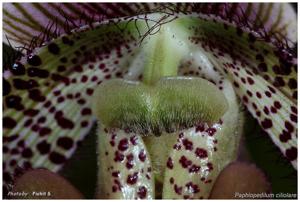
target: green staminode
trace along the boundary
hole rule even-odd
[[[206,122],[211,123],[215,122],[226,112],[228,105],[224,94],[214,85],[208,81],[200,78],[186,77],[164,77],[152,86],[149,86],[139,82],[135,82],[117,79],[108,81],[99,86],[95,95],[93,107],[94,112],[98,117],[101,123],[108,127],[125,128],[127,127],[140,132],[148,132],[152,131],[156,132],[167,131],[175,128],[191,126],[200,122]]]

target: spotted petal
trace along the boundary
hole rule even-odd
[[[128,61],[133,61],[138,49],[136,40],[139,35],[136,23],[125,21],[117,26],[113,23],[108,24],[106,22],[85,33],[83,28],[72,33],[59,38],[46,44],[14,64],[5,74],[4,85],[4,111],[3,115],[4,135],[4,154],[3,159],[6,179],[9,181],[8,173],[17,172],[19,168],[36,167],[44,167],[56,172],[72,154],[79,143],[89,131],[94,121],[91,112],[90,99],[96,86],[106,79],[125,76],[129,79],[137,79],[139,73],[136,68],[137,62],[131,65],[129,70]],[[126,26],[126,34],[121,30]]]
[[[155,191],[154,180],[150,156],[142,138],[139,134],[119,129],[111,130],[106,129],[102,124],[99,124],[98,141],[99,139],[98,150],[99,154],[98,159],[99,166],[98,171],[98,189],[97,198],[116,199],[155,199]]]
[[[213,184],[219,174],[225,166],[236,159],[237,155],[237,150],[241,134],[241,127],[243,124],[242,114],[240,114],[237,100],[234,94],[233,88],[229,81],[225,80],[220,84],[227,99],[229,104],[229,108],[219,122],[210,126],[203,124],[197,126],[177,133],[176,137],[177,139],[170,151],[165,163],[166,167],[165,168],[163,188],[163,198],[169,199],[172,198],[178,199],[182,198],[187,199],[197,199],[208,198]]]
[[[282,152],[292,163],[295,168],[297,164],[297,108],[296,104],[297,98],[297,59],[289,50],[287,46],[279,46],[276,44],[266,42],[258,36],[255,37],[253,34],[239,28],[232,27],[225,22],[202,22],[197,20],[199,22],[194,24],[193,28],[196,34],[192,38],[193,42],[200,45],[203,52],[218,69],[231,80],[235,87],[237,93],[247,108],[258,121],[264,130],[268,133],[275,144],[279,147]]]

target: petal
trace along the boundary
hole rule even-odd
[[[237,155],[237,150],[239,143],[243,122],[242,115],[239,111],[238,102],[234,94],[233,88],[228,80],[224,80],[220,86],[229,102],[229,108],[228,110],[218,123],[214,123],[213,125],[201,124],[195,127],[180,131],[176,133],[177,141],[173,146],[168,156],[165,169],[163,189],[163,198],[168,199],[178,199],[182,198],[187,199],[195,199],[208,198],[213,185],[219,174],[225,166],[236,159]]]
[[[140,74],[137,68],[139,61],[132,58],[136,56],[135,48],[138,45],[135,40],[138,35],[136,26],[133,22],[128,24],[125,20],[124,24],[120,23],[118,27],[113,24],[105,24],[86,32],[78,32],[63,36],[41,47],[14,64],[5,75],[4,81],[4,106],[3,119],[4,133],[3,146],[3,156],[5,175],[18,172],[19,168],[38,167],[44,167],[52,171],[57,171],[74,152],[78,144],[89,131],[95,119],[91,116],[90,99],[96,86],[104,80],[123,76],[129,79],[136,79]],[[128,29],[125,35],[120,29],[125,23]],[[137,61],[131,65],[128,61]]]
[[[154,199],[154,179],[152,171],[150,156],[140,135],[126,131],[117,129],[113,130],[109,130],[100,125],[100,128],[98,134],[98,163],[99,167],[98,176],[98,183],[97,198],[104,199]]]
[[[286,43],[278,44],[275,42],[268,42],[263,38],[241,27],[232,26],[232,24],[213,17],[209,18],[201,16],[199,17],[182,19],[182,24],[194,32],[190,38],[191,42],[198,45],[201,56],[212,63],[214,67],[220,71],[223,75],[229,78],[234,85],[236,92],[247,108],[258,121],[264,130],[268,133],[275,144],[279,147],[282,152],[292,163],[296,169],[297,155],[297,108],[296,104],[297,98],[297,59]]]

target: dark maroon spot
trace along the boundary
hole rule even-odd
[[[67,69],[66,68],[64,65],[59,65],[57,68],[57,71],[59,72],[63,72]]]
[[[20,79],[13,79],[13,84],[15,88],[20,90],[29,89],[28,84],[28,82],[24,80]]]
[[[39,112],[39,110],[32,109],[28,109],[23,112],[24,114],[24,115],[32,117],[36,116]]]
[[[167,166],[169,169],[173,169],[173,162],[171,158],[169,157],[167,161]]]
[[[15,127],[17,123],[15,120],[9,117],[3,117],[3,127],[5,128],[9,128],[10,129]]]
[[[12,95],[10,96],[9,96],[5,98],[6,106],[9,108],[13,108],[17,110],[23,110],[24,108],[25,107],[21,104],[22,98],[18,96]]]
[[[29,68],[28,67],[27,72],[28,76],[31,77],[47,78],[49,76],[49,72],[46,70],[41,69],[33,67]]]
[[[23,168],[26,170],[32,168],[32,166],[30,162],[27,161],[23,163]]]
[[[6,136],[3,137],[3,141],[6,142],[11,142],[17,139],[19,137],[16,133],[16,135],[12,135],[8,137]]]
[[[77,64],[74,68],[74,71],[77,72],[82,72],[83,70],[82,66],[78,65]]]
[[[193,165],[189,168],[189,172],[192,173],[198,173],[200,170],[200,166]]]
[[[249,96],[252,97],[252,95],[253,95],[251,91],[248,90],[246,91]]]
[[[68,150],[72,148],[74,143],[72,139],[68,137],[60,137],[57,141],[57,145],[62,148],[66,150]]]
[[[193,150],[193,143],[187,139],[186,138],[182,140],[182,142],[186,150],[191,150],[189,151]]]
[[[131,138],[130,136],[130,141],[132,145],[136,145],[137,143],[138,138],[136,136],[132,136]]]
[[[295,122],[296,124],[297,122],[297,116],[293,114],[290,114],[290,117],[291,121]]]
[[[289,132],[293,132],[294,128],[292,124],[288,121],[285,121],[285,127]]]
[[[247,96],[243,96],[242,98],[245,103],[248,103],[248,99]]]
[[[130,153],[130,154],[126,156],[127,161],[126,165],[127,169],[129,169],[133,168],[134,165],[133,161],[134,157],[132,153]]]
[[[272,105],[270,109],[272,113],[277,113],[277,109],[274,107]]]
[[[262,97],[260,92],[256,92],[256,96],[259,98],[263,98]]]
[[[59,98],[58,96],[57,102],[60,103],[64,101],[66,99],[62,96],[60,96]]]
[[[233,83],[235,87],[239,88],[239,85],[235,80],[234,83]]]
[[[118,187],[114,185],[112,188],[112,192],[115,192],[113,193],[117,192],[118,188]]]
[[[267,116],[269,113],[269,109],[265,106],[263,109],[264,112]]]
[[[23,150],[22,153],[22,157],[27,158],[31,158],[33,155],[32,151],[30,150],[32,149],[27,148]]]
[[[264,58],[261,54],[257,54],[256,56],[256,60],[260,61],[261,62],[265,61],[264,60]]]
[[[47,143],[48,142],[44,140],[44,141],[41,142],[37,144],[37,150],[41,153],[39,154],[43,154],[41,155],[45,154],[49,153],[51,146],[51,145]]]
[[[65,35],[64,37],[63,35],[62,40],[63,43],[68,45],[70,42],[69,37],[68,39]]]
[[[25,121],[24,126],[24,127],[28,127],[32,124],[33,120],[31,119],[29,119]]]
[[[254,83],[253,79],[249,77],[247,77],[247,80],[250,85],[253,85]]]
[[[3,78],[3,96],[7,96],[11,91],[11,87],[9,82],[7,80]]]
[[[291,134],[285,130],[283,130],[282,135],[281,133],[279,137],[281,142],[286,142],[291,139]]]
[[[69,78],[68,78],[64,76],[62,76],[58,74],[53,73],[51,76],[51,79],[54,81],[60,81],[64,83],[65,85],[69,85],[70,81]]]
[[[276,76],[278,77],[275,77],[274,83],[273,83],[275,87],[281,87],[285,85],[285,82],[282,77]]]
[[[288,85],[291,89],[296,89],[297,87],[297,81],[295,79],[291,78],[290,80],[289,78]]]
[[[51,129],[47,127],[44,127],[39,130],[39,134],[40,136],[44,136],[48,135],[53,131]]]
[[[36,121],[39,123],[44,123],[46,120],[47,119],[43,116],[41,117]]]
[[[82,105],[86,103],[85,99],[80,99],[76,102],[78,102],[78,104]]]
[[[173,149],[178,150],[182,149],[181,148],[181,145],[179,144],[175,144],[173,147]]]
[[[47,108],[51,106],[51,102],[49,101],[47,101],[44,105],[45,108]]]
[[[123,151],[127,150],[129,146],[128,139],[126,138],[122,139],[121,139],[118,145],[118,149],[121,151]]]
[[[192,164],[192,161],[188,160],[185,156],[181,156],[180,161],[179,159],[179,163],[183,166],[181,167],[186,168]]]
[[[116,150],[115,155],[114,161],[117,162],[122,162],[124,159],[124,155],[118,151],[117,152]]]
[[[213,136],[216,132],[216,129],[214,128],[209,128],[205,131],[207,132],[209,136]]]
[[[60,49],[57,44],[53,43],[52,43],[48,45],[48,51],[53,54],[56,55],[58,55],[60,51]]]
[[[111,140],[110,143],[110,144],[113,148],[115,145],[115,141]]]
[[[38,124],[34,124],[31,128],[32,131],[37,132],[40,130],[40,126]]]
[[[59,126],[64,129],[73,129],[74,127],[74,123],[70,120],[66,118],[62,117],[58,117],[57,119],[56,117],[56,120]]]
[[[13,148],[10,152],[12,155],[16,155],[19,154],[19,150],[17,148]]]
[[[142,199],[146,198],[147,192],[147,191],[146,187],[142,186],[140,187],[139,188],[137,194],[140,199]]]
[[[17,75],[24,75],[26,71],[26,70],[23,64],[19,63],[15,63],[14,65],[10,66],[10,72],[11,70],[12,74]]]
[[[119,177],[120,173],[119,171],[114,171],[116,172],[112,172],[112,176],[115,177]]]
[[[86,91],[87,95],[92,95],[94,91],[93,89],[88,88]]]
[[[101,63],[99,66],[99,69],[105,69],[105,64]]]
[[[84,74],[81,78],[81,82],[85,83],[88,79],[89,78],[85,75]]]
[[[202,158],[207,158],[208,156],[207,151],[205,149],[201,148],[196,148],[196,149],[195,153],[197,157]]]
[[[186,184],[187,189],[188,187],[189,192],[194,193],[199,193],[200,191],[199,187],[195,184],[194,184],[191,182],[190,182]]]
[[[265,94],[267,97],[271,97],[272,96],[270,92],[268,91],[266,91]]]
[[[213,181],[210,179],[208,180],[207,181],[206,179],[205,184],[210,183]]]
[[[169,181],[170,181],[170,184],[173,184],[174,182],[174,178],[172,176]]]
[[[33,100],[34,101],[38,102],[42,102],[45,101],[46,97],[45,99],[45,96],[41,95],[41,91],[38,89],[33,89],[28,91],[29,95],[29,98]]]
[[[287,149],[285,153],[287,158],[291,161],[293,161],[297,159],[297,148],[293,147],[292,147],[288,149]]]
[[[213,170],[213,166],[212,163],[207,163],[207,166],[209,171]]]
[[[202,132],[206,129],[205,128],[204,124],[201,124],[197,126],[196,129],[196,133],[198,132]]]
[[[268,70],[266,63],[262,62],[264,63],[260,63],[258,66],[258,69],[263,72],[267,72]]]
[[[281,106],[280,102],[276,101],[275,100],[274,105],[278,110],[279,108],[280,110]]]
[[[23,148],[25,145],[25,144],[24,140],[20,140],[17,144],[18,146]]]
[[[140,160],[140,161],[144,162],[146,159],[146,155],[144,150],[141,150],[138,156]]]
[[[265,118],[261,123],[261,124],[264,129],[268,129],[272,127],[273,126],[272,122],[273,121],[267,118]]]
[[[88,126],[88,121],[82,121],[81,123],[81,127],[83,127],[83,128]]]
[[[33,66],[38,66],[42,64],[42,62],[39,56],[30,54],[27,59],[28,64],[29,64]]]
[[[294,92],[292,96],[293,98],[297,100],[297,96],[298,96],[297,90],[295,91]]]
[[[175,194],[176,193],[179,195],[183,194],[182,193],[182,187],[177,186],[177,184],[175,184],[174,187]]]
[[[81,112],[82,115],[90,115],[92,112],[90,108],[83,108]]]
[[[49,156],[50,161],[54,163],[55,164],[61,164],[65,162],[66,160],[66,158],[62,155],[56,152],[51,152]]]
[[[138,179],[138,172],[136,172],[131,175],[129,174],[127,178],[127,184],[132,185],[136,183]]]

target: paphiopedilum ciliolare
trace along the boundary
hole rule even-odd
[[[28,4],[6,3],[4,7],[4,31],[12,46],[22,46],[24,55],[17,60],[14,65],[5,70],[3,82],[4,104],[3,122],[4,132],[3,145],[4,181],[9,184],[12,173],[17,173],[20,168],[41,167],[57,172],[75,151],[78,143],[89,131],[98,118],[98,198],[153,199],[157,194],[164,198],[207,198],[217,176],[225,166],[236,159],[243,123],[242,107],[248,110],[297,170],[297,57],[292,48],[297,41],[297,28],[296,15],[289,4],[168,4],[129,3],[125,4],[105,3],[88,3],[74,4],[62,3]]]

